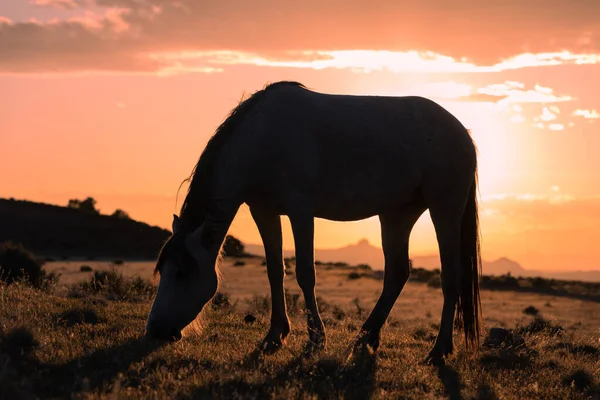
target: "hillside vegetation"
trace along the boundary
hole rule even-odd
[[[90,209],[75,207],[82,203],[70,202],[71,208],[27,201],[0,199],[0,243],[10,241],[21,244],[37,255],[42,255],[54,258],[123,258],[154,259],[170,234],[167,230],[129,219],[122,209],[112,215],[103,215]]]

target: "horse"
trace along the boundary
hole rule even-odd
[[[275,351],[283,345],[290,331],[284,292],[285,267],[283,262],[281,216],[288,216],[295,243],[297,281],[305,300],[309,344],[322,348],[326,345],[326,334],[315,295],[314,218],[338,221],[357,221],[377,215],[380,221],[384,264],[383,291],[357,336],[363,344],[377,351],[381,329],[410,275],[409,236],[416,221],[428,208],[435,230],[440,254],[443,303],[439,333],[426,359],[438,361],[453,352],[453,324],[463,329],[467,351],[477,351],[481,320],[479,286],[481,267],[477,196],[477,150],[468,130],[450,112],[431,100],[416,96],[397,97],[330,94],[316,92],[297,82],[283,81],[267,85],[237,105],[210,138],[190,176],[191,181],[179,215],[173,215],[172,234],[161,249],[155,268],[161,279],[147,320],[146,333],[149,337],[175,341],[181,339],[181,330],[198,317],[204,306],[215,294],[219,285],[218,265],[225,236],[240,206],[246,202],[263,242],[272,303],[270,327],[259,347],[265,351]]]

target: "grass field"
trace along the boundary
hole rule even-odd
[[[80,265],[87,264],[94,270],[101,268],[103,263],[58,263],[47,266],[47,270],[63,272],[62,286],[43,292],[19,283],[0,287],[0,399],[67,398],[380,398],[480,398],[484,399],[563,398],[600,398],[600,309],[598,301],[532,293],[483,290],[482,297],[485,328],[500,327],[509,329],[524,339],[524,345],[482,346],[478,355],[464,353],[460,331],[455,334],[456,351],[443,368],[422,364],[437,332],[442,300],[441,290],[422,283],[408,282],[382,332],[381,346],[375,354],[365,348],[352,351],[354,338],[380,292],[382,282],[361,269],[319,266],[317,289],[328,335],[328,348],[314,355],[302,352],[307,336],[301,300],[292,267],[286,279],[291,309],[292,331],[284,348],[272,355],[264,355],[254,350],[268,329],[269,313],[268,284],[262,260],[249,258],[241,260],[225,259],[222,268],[224,278],[218,301],[206,307],[203,329],[187,329],[183,341],[166,344],[145,340],[143,332],[154,289],[144,280],[150,278],[152,265],[117,265],[104,283],[89,284],[93,272],[80,272]],[[129,277],[135,273],[144,278],[135,280]],[[248,313],[257,319],[246,323]]]

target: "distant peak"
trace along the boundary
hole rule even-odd
[[[359,246],[370,246],[370,241],[369,243],[368,239],[364,238],[360,240],[359,240],[357,244]]]

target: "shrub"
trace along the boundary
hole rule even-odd
[[[151,299],[155,291],[154,287],[149,281],[145,280],[138,276],[131,278],[125,278],[122,273],[114,269],[107,270],[95,271],[88,281],[82,282],[71,287],[70,297],[83,297],[90,294],[104,294],[108,298],[113,300],[134,301],[143,301]]]
[[[335,319],[340,321],[345,319],[346,315],[346,312],[341,308],[337,306],[334,306],[332,313]]]
[[[80,268],[80,272],[90,272],[92,271],[92,267],[88,265],[82,265]]]
[[[544,332],[552,336],[561,336],[564,332],[564,328],[561,326],[553,323],[537,315],[530,323],[524,326],[518,326],[515,330],[516,333],[523,335],[531,335],[539,333]]]
[[[223,292],[217,292],[211,301],[212,308],[215,310],[231,307],[231,303],[228,294]]]
[[[40,286],[41,282],[45,275],[42,269],[42,264],[28,251],[21,244],[15,244],[11,242],[0,244],[0,278],[9,284],[18,281],[24,280],[28,281],[35,286]]]
[[[119,219],[125,219],[130,220],[131,218],[128,213],[120,209],[116,209],[112,215],[111,213],[111,217]]]
[[[427,282],[427,286],[433,288],[441,288],[441,278],[440,274],[435,274],[431,275]]]
[[[243,261],[240,260],[236,261],[235,262],[233,265],[239,267],[244,266],[247,264]]]
[[[244,245],[236,238],[230,235],[227,235],[223,245],[222,250],[224,256],[237,257],[242,257],[245,253]]]
[[[353,271],[348,274],[348,278],[351,280],[355,280],[361,278],[362,276],[359,272]]]
[[[535,307],[530,305],[523,310],[523,313],[529,315],[536,316],[539,314],[539,310]]]

